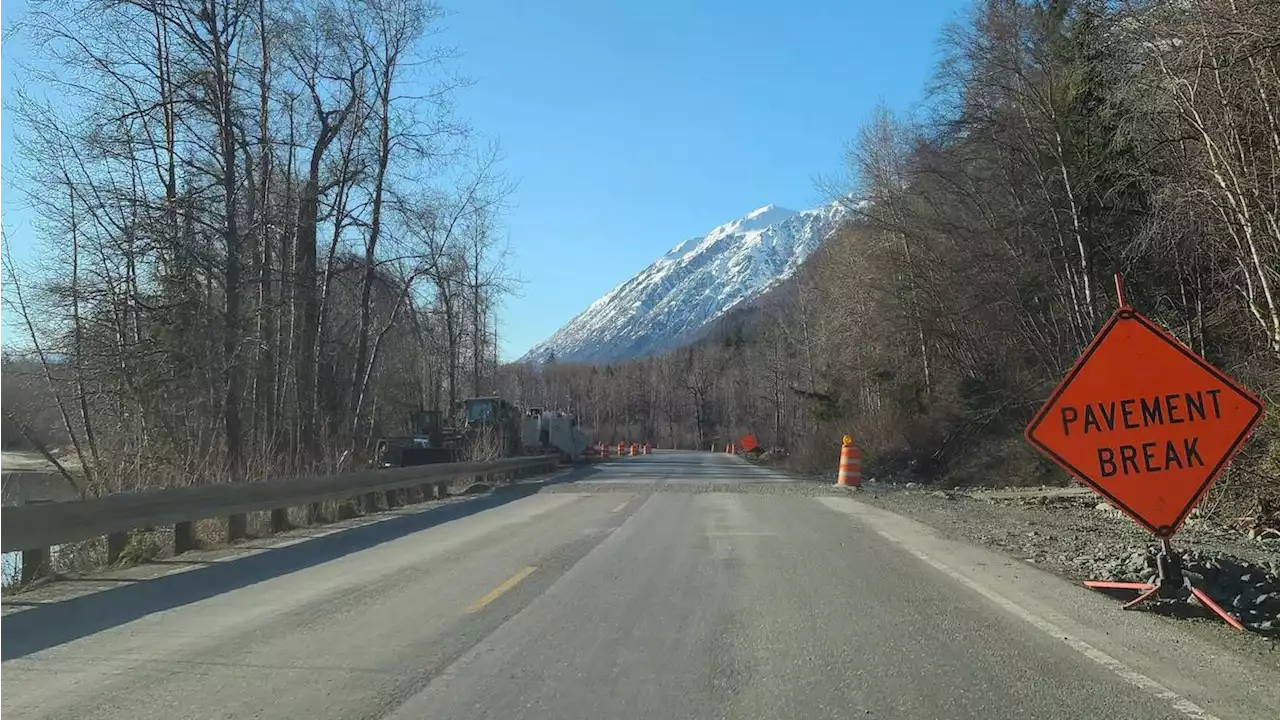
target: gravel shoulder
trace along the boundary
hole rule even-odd
[[[944,537],[989,547],[1077,582],[1086,579],[1148,581],[1155,577],[1154,542],[1150,535],[1091,492],[1068,492],[1047,488],[1039,492],[990,490],[953,491],[888,484],[869,484],[855,494],[858,500],[888,509],[931,526]],[[1173,546],[1183,553],[1184,567],[1193,580],[1253,631],[1244,642],[1273,653],[1280,662],[1280,540],[1256,539],[1203,518],[1193,516],[1174,539]],[[1194,632],[1230,636],[1233,646],[1244,638],[1204,611],[1184,604],[1155,603],[1151,610],[1187,620],[1186,626]]]

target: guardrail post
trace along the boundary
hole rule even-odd
[[[232,542],[243,539],[247,536],[247,515],[242,513],[239,513],[228,516],[227,523],[227,541]]]
[[[192,521],[177,522],[174,526],[174,554],[180,554],[192,550],[196,548],[194,529],[194,525]]]
[[[449,482],[436,483],[437,498],[442,499],[448,498],[450,495]]]
[[[306,504],[306,517],[305,521],[307,525],[314,525],[319,523],[323,515],[322,503],[316,502]]]
[[[20,584],[26,585],[41,577],[49,575],[51,570],[50,563],[50,548],[36,548],[22,551],[21,557]]]
[[[392,509],[398,506],[398,491],[394,489],[384,491],[385,504],[388,509]]]
[[[277,508],[272,510],[271,509],[270,522],[271,533],[279,533],[287,531],[290,526],[288,518],[288,508]]]
[[[373,492],[369,492],[362,495],[362,512],[367,515],[378,511],[377,493]]]
[[[128,543],[129,539],[129,532],[110,533],[106,540],[106,561],[108,566],[114,565],[119,561],[120,557]]]

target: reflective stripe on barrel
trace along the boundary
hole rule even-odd
[[[853,445],[842,446],[837,485],[859,487],[862,479],[861,468],[861,454]]]

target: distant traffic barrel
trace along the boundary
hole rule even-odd
[[[852,436],[847,435],[843,437],[837,482],[837,486],[860,487],[862,479],[861,464],[861,452],[854,446]]]

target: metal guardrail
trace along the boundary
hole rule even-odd
[[[349,498],[368,493],[444,483],[460,477],[476,476],[557,465],[557,455],[520,457],[480,463],[454,463],[352,472],[286,480],[197,486],[117,494],[89,500],[0,507],[0,551],[27,551],[134,530],[143,527],[189,522],[201,519],[298,506],[329,500]]]

